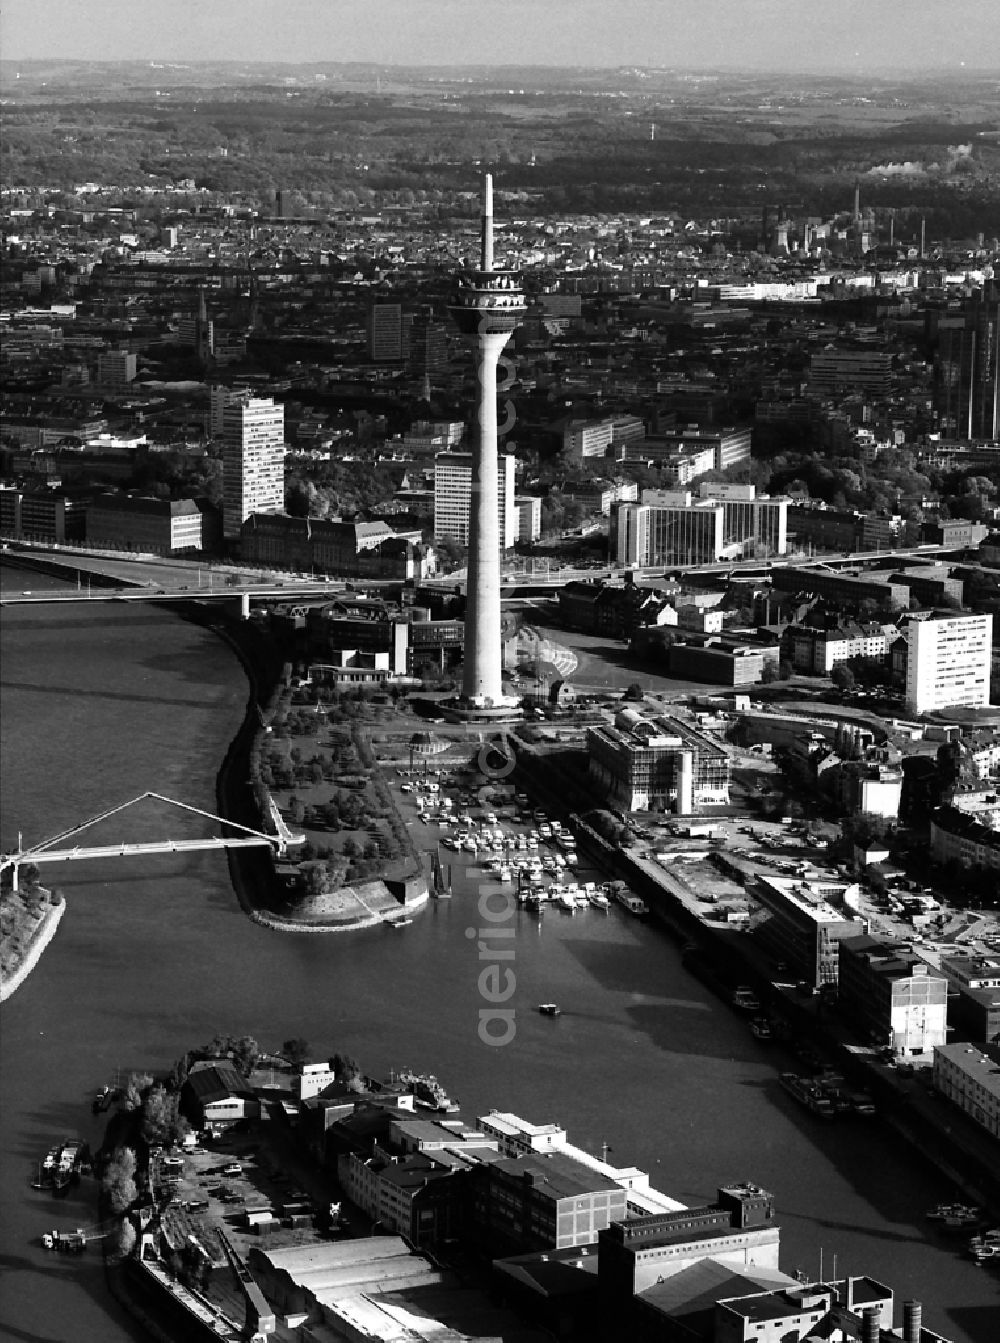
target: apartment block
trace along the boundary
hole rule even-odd
[[[990,613],[911,620],[907,626],[908,648],[906,668],[906,705],[912,713],[931,713],[943,708],[960,707],[981,707],[989,704],[990,693],[993,618]]]

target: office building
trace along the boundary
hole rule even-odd
[[[462,546],[470,545],[473,466],[473,454],[466,452],[443,452],[435,455],[434,492],[434,532],[436,541],[449,539]],[[497,472],[497,497],[499,544],[502,551],[510,550],[518,538],[518,513],[515,503],[515,456],[507,454],[498,457]]]
[[[906,702],[909,711],[915,713],[931,713],[940,709],[958,707],[981,707],[989,704],[990,693],[993,618],[989,613],[910,620],[907,625]]]
[[[622,504],[617,512],[615,561],[622,567],[640,567],[678,565],[691,566],[716,562],[724,552],[724,508],[710,501],[691,502],[690,493],[667,491],[643,491],[643,504]]]
[[[934,1048],[933,1083],[936,1092],[961,1109],[996,1139],[1000,1139],[1000,1045],[988,1043],[981,1048],[966,1043],[955,1043]]]
[[[958,1040],[986,1043],[1000,1039],[1000,957],[960,953],[940,957],[940,970],[949,980],[953,995],[950,1005],[950,1020]]]
[[[135,354],[124,351],[109,351],[98,356],[97,383],[110,388],[124,389],[135,379],[137,370],[137,358]]]
[[[839,971],[838,946],[841,939],[867,936],[867,922],[857,914],[851,903],[858,889],[845,883],[795,880],[758,874],[751,893],[764,912],[755,926],[755,935],[775,959],[786,963],[792,976],[815,988],[837,984]]]
[[[577,460],[613,455],[618,458],[623,455],[628,445],[640,443],[645,438],[645,425],[638,416],[623,414],[606,416],[595,420],[571,420],[563,431],[563,451]]]
[[[723,536],[725,545],[738,545],[743,552],[765,555],[783,555],[787,553],[788,512],[789,500],[785,498],[756,495],[756,486],[748,484],[707,481],[700,484],[699,495],[701,500],[722,506],[724,511]]]
[[[223,535],[228,542],[238,540],[243,523],[254,513],[284,513],[284,407],[270,398],[257,398],[244,392],[225,406],[223,414]]]
[[[881,397],[888,397],[891,386],[892,355],[881,351],[864,349],[851,350],[829,349],[811,356],[810,365],[810,384],[813,391],[821,395],[834,395],[841,392],[856,393],[860,391]]]
[[[8,538],[45,542],[64,543],[70,541],[83,541],[85,536],[85,507],[80,501],[45,489],[29,490],[0,486],[0,534]]]
[[[163,555],[167,555],[187,550],[198,551],[209,548],[215,539],[210,519],[206,525],[206,512],[194,499],[172,500],[124,494],[105,493],[98,496],[86,509],[86,538],[89,545]]]
[[[867,936],[839,940],[838,1004],[843,1014],[851,1020],[865,1042],[891,1049],[896,1056],[922,1055],[947,1042],[948,979],[933,970],[906,946]]]
[[[623,709],[616,716],[614,725],[587,728],[588,774],[598,788],[625,811],[671,809],[684,816],[700,805],[729,805],[730,757],[718,743],[680,720],[662,715],[648,718],[635,709]]]

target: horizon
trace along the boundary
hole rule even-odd
[[[890,0],[841,0],[828,10],[803,14],[801,0],[623,0],[613,13],[603,0],[506,0],[488,30],[482,22],[483,8],[471,0],[216,0],[175,0],[169,7],[152,0],[134,0],[124,9],[113,0],[6,0],[0,18],[3,64],[64,61],[96,63],[372,65],[406,69],[521,68],[876,77],[914,77],[925,73],[990,74],[1000,70],[1000,9],[994,0],[911,0],[904,13]],[[979,64],[990,49],[998,53],[992,64]]]

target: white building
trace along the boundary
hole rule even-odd
[[[518,496],[515,500],[517,516],[517,540],[523,542],[530,543],[538,539],[541,534],[541,498],[532,496]]]
[[[223,533],[226,540],[238,539],[243,522],[253,514],[284,513],[284,407],[270,398],[256,398],[245,392],[225,407],[223,418]]]
[[[468,546],[472,484],[472,453],[446,452],[435,456],[434,501],[434,531],[436,541],[450,539],[462,546]],[[515,457],[511,454],[499,454],[498,459],[500,549],[510,550],[518,538],[518,513],[515,504]]]
[[[909,622],[906,680],[906,706],[913,713],[929,713],[947,707],[980,707],[989,705],[992,643],[992,614],[978,614],[917,620]]]

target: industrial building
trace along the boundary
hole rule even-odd
[[[866,1041],[891,1049],[896,1056],[922,1055],[947,1041],[948,979],[935,972],[906,946],[867,936],[840,939],[839,944],[838,1002],[843,1013],[850,1018]]]

